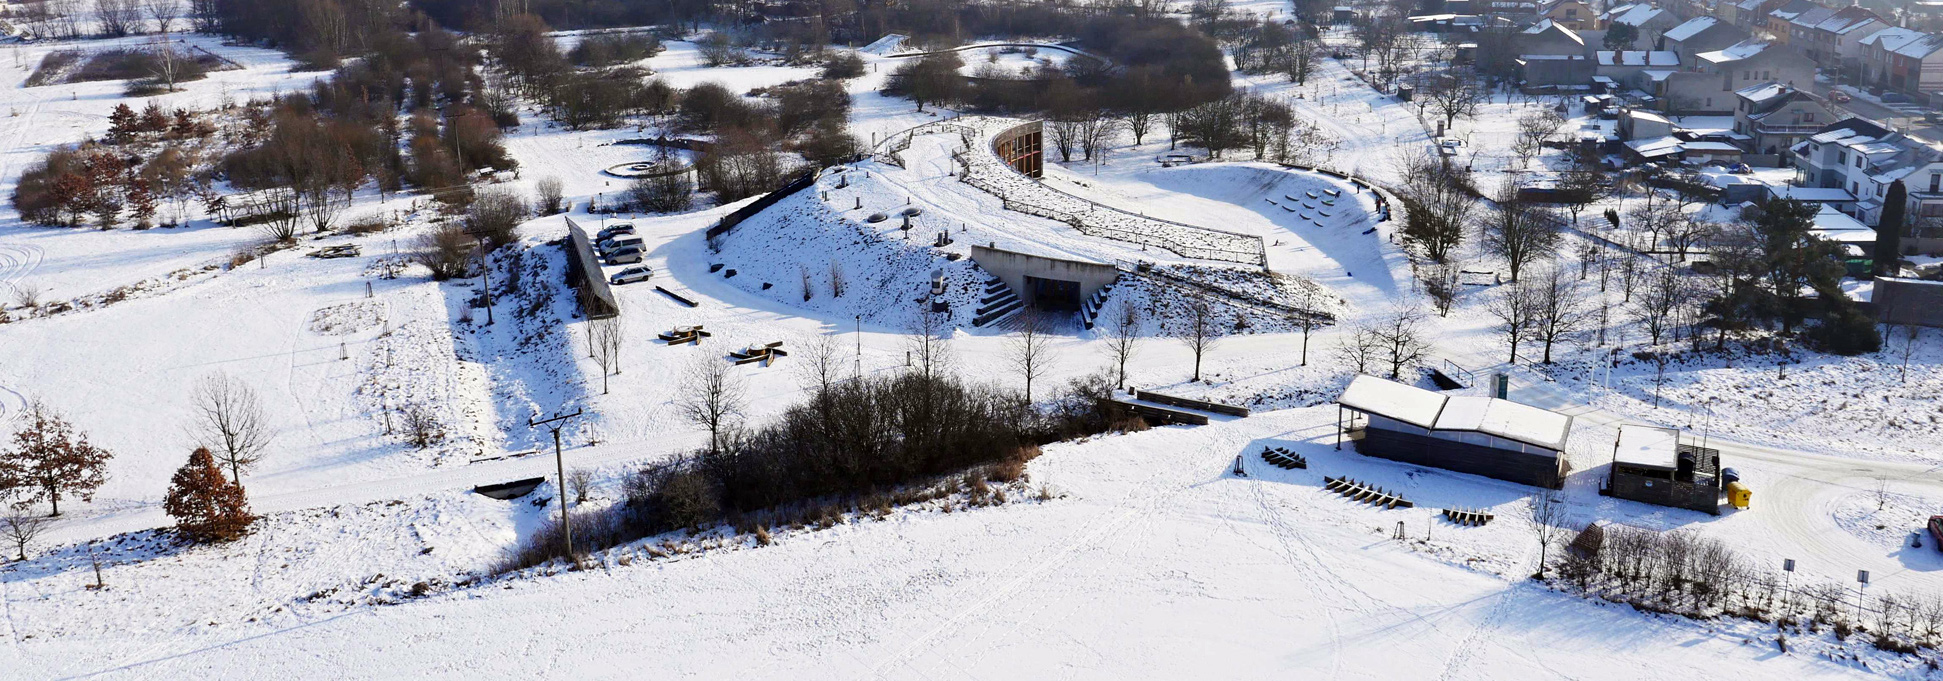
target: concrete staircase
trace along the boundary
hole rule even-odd
[[[1126,274],[1123,273],[1112,282],[1098,289],[1095,294],[1083,302],[1080,314],[1080,318],[1085,328],[1089,330],[1093,328],[1096,320],[1110,292]]]
[[[985,327],[1008,318],[1024,308],[1023,302],[1011,288],[1001,280],[995,278],[987,282],[972,323],[974,327]]]

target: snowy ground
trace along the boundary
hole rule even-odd
[[[1781,655],[1759,627],[1645,617],[1452,564],[1437,549],[1455,542],[1523,539],[1513,519],[1475,530],[1442,524],[1427,545],[1387,538],[1399,519],[1418,537],[1430,509],[1384,513],[1318,490],[1320,470],[1283,473],[1264,467],[1247,480],[1226,474],[1233,454],[1269,443],[1294,444],[1316,467],[1405,486],[1425,504],[1515,502],[1524,492],[1514,486],[1462,481],[1333,451],[1322,436],[1334,409],[1292,410],[1200,429],[1171,428],[1051,449],[1029,472],[1064,493],[1059,499],[953,512],[912,512],[781,537],[776,546],[717,549],[692,558],[629,561],[589,572],[458,587],[427,582],[425,598],[411,599],[409,584],[449,558],[439,532],[466,532],[471,518],[505,513],[468,508],[496,502],[442,501],[407,509],[345,509],[347,516],[293,526],[304,538],[271,542],[253,562],[279,577],[223,585],[233,602],[274,594],[286,599],[329,580],[306,580],[305,569],[329,550],[284,551],[283,543],[337,545],[337,529],[396,514],[418,519],[431,536],[377,542],[434,549],[400,574],[346,585],[281,609],[236,605],[192,617],[171,607],[107,627],[55,633],[16,604],[8,664],[35,677],[100,674],[112,677],[298,675],[328,669],[341,678],[493,674],[795,677],[805,668],[848,677],[895,678],[925,675],[1247,677],[1290,671],[1351,678],[1638,678],[1685,673],[1696,656],[1720,673],[1768,678],[1862,678],[1868,670],[1822,659],[1812,638]],[[38,588],[47,598],[154,601],[195,584],[144,577],[132,566],[109,569],[107,592],[80,592],[80,573],[7,582],[12,589]],[[1907,664],[1872,653],[1866,663],[1910,679],[1921,675]],[[196,549],[176,559],[213,568],[218,550]],[[1640,655],[1641,648],[1678,645],[1681,655]],[[639,655],[643,639],[680,655]],[[102,645],[132,633],[145,638],[140,646]]]
[[[1333,398],[1349,374],[1332,354],[1342,327],[1319,330],[1300,365],[1301,334],[1277,331],[1225,338],[1207,357],[1203,383],[1186,382],[1195,358],[1179,342],[1147,338],[1130,370],[1133,384],[1253,406],[1257,416],[1051,446],[1027,471],[1060,497],[973,509],[916,508],[823,531],[790,530],[766,548],[738,538],[665,559],[634,545],[606,555],[598,571],[484,579],[503,549],[533,532],[550,506],[478,498],[469,487],[553,472],[526,417],[580,407],[589,415],[566,435],[566,466],[597,470],[606,502],[621,471],[698,445],[702,435],[670,406],[683,372],[753,342],[796,348],[836,335],[869,375],[903,370],[905,326],[885,309],[930,272],[863,272],[903,246],[896,221],[864,223],[869,213],[921,205],[920,231],[952,226],[960,248],[993,242],[1099,259],[1171,259],[1020,214],[951,176],[956,134],[918,135],[902,169],[870,162],[747,223],[718,255],[701,236],[731,205],[669,216],[573,216],[590,228],[626,219],[644,238],[653,281],[616,287],[627,344],[605,388],[568,298],[499,300],[493,327],[471,303],[477,280],[435,284],[413,267],[388,280],[383,260],[426,228],[426,214],[389,233],[312,241],[237,270],[212,269],[114,305],[0,326],[0,420],[30,396],[45,397],[117,455],[107,488],[56,525],[48,552],[0,571],[6,628],[0,663],[20,678],[572,676],[870,676],[1262,677],[1279,672],[1351,678],[1647,678],[1694,671],[1753,678],[1924,678],[1918,662],[1864,649],[1858,662],[1832,662],[1827,638],[1794,638],[1795,653],[1776,651],[1772,630],[1736,621],[1688,622],[1548,592],[1523,579],[1535,560],[1524,487],[1365,458],[1332,445]],[[1513,398],[1576,414],[1567,497],[1574,525],[1599,518],[1720,538],[1771,570],[1784,557],[1802,561],[1801,580],[1842,580],[1869,568],[1881,588],[1922,594],[1943,590],[1943,555],[1905,542],[1943,497],[1933,455],[1940,342],[1927,336],[1907,385],[1874,404],[1900,362],[1889,356],[1793,363],[1779,385],[1761,358],[1696,364],[1673,371],[1653,408],[1651,368],[1628,364],[1599,389],[1564,365],[1557,378],[1505,365],[1477,288],[1451,317],[1427,319],[1436,359],[1513,374]],[[1350,323],[1417,296],[1403,255],[1363,210],[1318,224],[1281,205],[1344,183],[1243,162],[1160,168],[1165,136],[1113,149],[1103,165],[1048,166],[1048,185],[1106,206],[1265,238],[1271,267],[1329,286]],[[219,370],[258,389],[279,433],[268,458],[246,481],[264,524],[237,545],[183,549],[164,537],[157,499],[188,447],[183,396],[195,380]],[[255,234],[215,227],[105,232],[28,227],[0,218],[0,283],[31,282],[60,299],[216,264]],[[1597,496],[1618,424],[1641,420],[1705,430],[1756,492],[1754,509],[1716,517]],[[1422,152],[1429,136],[1412,111],[1324,59],[1309,86],[1251,77],[1239,83],[1286,99],[1339,143],[1323,165],[1394,184],[1401,155]],[[565,132],[528,113],[506,144],[522,165],[515,187],[557,175],[578,204],[625,186],[599,169],[653,152],[609,143],[639,131]],[[121,84],[0,90],[0,107],[18,110],[0,153],[7,180],[51,145],[103,132]],[[303,86],[275,54],[191,38],[244,63],[171,97],[207,104]],[[875,93],[894,60],[867,54],[867,75],[852,81],[854,134],[868,141],[949,115]],[[738,91],[814,75],[813,68],[701,66],[692,44],[676,42],[649,64],[677,86],[717,80]],[[802,398],[800,368],[790,360],[736,368],[757,423]],[[959,372],[1013,386],[1003,331],[959,329],[950,344]],[[530,282],[558,282],[564,221],[550,216],[524,225],[518,266]],[[1502,174],[1518,101],[1503,101],[1466,124],[1481,170]],[[395,400],[436,408],[449,439],[424,451],[386,433],[381,414]],[[1093,335],[1075,330],[1055,340],[1048,385],[1101,369],[1107,354]],[[1383,512],[1323,492],[1323,475],[1348,475],[1404,493],[1418,508]],[[807,304],[790,272],[835,259],[879,286],[837,302],[824,265]],[[1290,445],[1311,460],[1309,471],[1280,472],[1255,458],[1264,444]],[[1449,506],[1492,509],[1499,519],[1483,528],[1458,528],[1435,517]],[[665,347],[654,334],[699,323],[716,335],[697,346]],[[412,200],[362,197],[357,210],[411,214]],[[348,242],[364,248],[358,258],[317,260],[302,253]],[[90,590],[89,547],[102,559],[106,591]],[[1570,363],[1605,350],[1580,343],[1559,352]],[[1253,477],[1229,473],[1239,454]],[[656,285],[699,302],[680,306]],[[1891,495],[1876,509],[1877,478]]]

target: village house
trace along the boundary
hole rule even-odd
[[[1713,17],[1697,17],[1668,30],[1664,35],[1664,49],[1676,53],[1682,62],[1690,64],[1697,54],[1725,48],[1748,38],[1748,33],[1743,29]]]
[[[1922,33],[1906,28],[1884,28],[1858,41],[1862,82],[1868,85],[1915,96],[1930,92],[1943,91],[1943,35]]]
[[[1815,75],[1815,65],[1801,54],[1770,42],[1748,40],[1723,49],[1698,53],[1686,70],[1670,74],[1654,93],[1663,99],[1667,112],[1682,115],[1705,114],[1732,115],[1738,99],[1734,93],[1747,87],[1772,82],[1802,86],[1812,83]]]
[[[1766,166],[1780,165],[1789,149],[1806,137],[1837,120],[1824,101],[1810,93],[1789,85],[1777,83],[1765,83],[1737,91],[1738,104],[1735,113],[1734,131],[1746,137],[1745,149],[1751,154],[1770,157],[1747,160]]]

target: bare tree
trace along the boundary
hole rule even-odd
[[[815,337],[801,350],[792,355],[792,360],[807,386],[814,390],[819,397],[827,395],[840,379],[845,364],[844,345],[836,335],[824,334]]]
[[[609,376],[620,373],[620,358],[621,350],[624,346],[624,334],[622,325],[618,317],[590,320],[588,329],[595,352],[595,357],[603,372],[603,394],[607,394],[609,387]]]
[[[1487,305],[1487,311],[1498,323],[1495,327],[1509,347],[1510,355],[1507,362],[1513,364],[1517,363],[1517,351],[1521,343],[1532,338],[1539,305],[1537,287],[1523,282],[1513,282],[1502,287]]]
[[[1336,348],[1336,352],[1340,360],[1354,369],[1356,373],[1363,374],[1368,373],[1382,347],[1382,343],[1377,328],[1367,322],[1357,326],[1346,335],[1342,344]]]
[[[1201,368],[1204,354],[1218,342],[1223,334],[1216,316],[1216,311],[1208,293],[1197,288],[1186,301],[1186,316],[1181,327],[1174,334],[1194,355],[1193,381],[1201,381]]]
[[[1901,342],[1897,350],[1897,356],[1900,361],[1900,371],[1899,380],[1902,384],[1907,385],[1907,372],[1912,358],[1920,344],[1922,327],[1912,324],[1899,324],[1893,326]]]
[[[908,340],[910,355],[916,360],[918,368],[926,379],[931,379],[948,368],[950,361],[949,343],[951,332],[948,321],[942,313],[921,311],[913,322]]]
[[[1425,293],[1430,300],[1440,316],[1448,317],[1455,304],[1460,283],[1461,267],[1459,263],[1454,261],[1442,263],[1432,262],[1419,269]]]
[[[177,84],[181,72],[182,62],[169,40],[165,37],[157,39],[153,53],[154,59],[150,68],[151,75],[163,83],[168,93],[178,91]]]
[[[1651,344],[1658,345],[1674,327],[1676,310],[1686,304],[1693,293],[1686,279],[1670,267],[1659,267],[1648,280],[1644,288],[1630,306],[1633,318],[1647,331]]]
[[[1484,231],[1484,244],[1488,250],[1506,261],[1510,279],[1516,282],[1525,264],[1554,252],[1560,237],[1560,223],[1552,215],[1532,202],[1520,196],[1518,187],[1508,183],[1496,199],[1497,206],[1488,218]]]
[[[158,31],[164,34],[172,32],[174,23],[183,13],[181,0],[143,0],[142,7],[155,23]]]
[[[1533,281],[1534,299],[1533,336],[1544,345],[1542,363],[1551,364],[1553,345],[1579,332],[1589,320],[1587,301],[1583,287],[1561,267],[1551,267]]]
[[[1481,203],[1470,193],[1471,179],[1465,171],[1426,156],[1409,157],[1400,164],[1403,175],[1413,180],[1404,186],[1399,196],[1405,219],[1403,233],[1406,242],[1421,249],[1425,257],[1437,262],[1445,262],[1462,242],[1465,234],[1476,217]]]
[[[1139,309],[1129,300],[1122,299],[1109,322],[1104,328],[1110,354],[1115,366],[1116,388],[1124,388],[1126,381],[1126,366],[1137,350],[1142,319]]]
[[[1872,491],[1872,496],[1877,504],[1877,510],[1880,511],[1884,509],[1890,496],[1888,489],[1888,482],[1885,477],[1877,476]]]
[[[109,37],[126,36],[137,29],[140,19],[140,9],[133,0],[95,0],[96,18],[103,34]]]
[[[1398,379],[1407,370],[1415,369],[1429,352],[1429,342],[1423,337],[1420,325],[1423,316],[1414,306],[1400,302],[1393,302],[1388,313],[1373,324],[1374,337],[1378,345],[1379,356],[1389,364],[1389,378]]]
[[[51,523],[51,518],[14,509],[6,512],[0,519],[0,538],[3,538],[16,549],[17,560],[23,561],[27,559],[27,552],[30,547]]]
[[[1532,158],[1541,153],[1545,141],[1558,132],[1567,123],[1565,118],[1551,109],[1547,108],[1525,114],[1518,119],[1518,134],[1513,143],[1513,151],[1523,165],[1528,165]]]
[[[1097,109],[1086,112],[1079,121],[1078,140],[1084,155],[1084,160],[1093,160],[1118,137],[1122,129],[1122,121],[1104,110]]]
[[[192,390],[190,400],[198,443],[212,452],[219,463],[229,468],[233,481],[242,489],[241,474],[258,463],[273,437],[271,425],[254,390],[247,385],[222,373],[214,373],[204,377]]]
[[[1537,571],[1535,576],[1539,579],[1544,579],[1549,549],[1561,540],[1569,530],[1566,526],[1567,506],[1554,491],[1544,490],[1530,498],[1528,503],[1532,515],[1531,530],[1539,545],[1540,551]]]
[[[1441,128],[1448,132],[1457,118],[1475,115],[1484,97],[1484,93],[1474,74],[1466,70],[1456,69],[1449,74],[1425,80],[1427,88],[1417,96],[1427,97],[1431,110],[1443,119]]]
[[[1035,379],[1042,377],[1048,370],[1051,359],[1051,337],[1044,329],[1045,321],[1036,309],[1028,308],[1022,312],[1018,329],[1007,341],[1008,358],[1024,379],[1024,399],[1029,404],[1032,400],[1032,387]]]
[[[1304,312],[1295,316],[1295,322],[1302,332],[1302,342],[1300,360],[1300,366],[1306,366],[1309,342],[1313,332],[1321,323],[1321,296],[1318,286],[1304,286],[1297,296],[1297,302]]]
[[[741,417],[746,401],[743,386],[732,371],[732,365],[713,357],[701,357],[691,366],[684,377],[674,402],[678,411],[692,423],[707,429],[710,435],[709,452],[714,454],[722,451],[737,421]]]
[[[592,470],[585,468],[575,468],[567,472],[567,486],[574,499],[576,505],[586,502],[592,494],[594,477]]]
[[[536,189],[539,211],[543,215],[549,215],[561,212],[564,207],[563,184],[562,179],[552,176],[537,180]]]

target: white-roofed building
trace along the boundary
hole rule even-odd
[[[1908,197],[1906,227],[1921,218],[1943,218],[1943,150],[1933,143],[1908,136],[1863,119],[1849,118],[1824,127],[1790,148],[1790,159],[1797,170],[1796,187],[1791,187],[1792,198],[1811,200],[1805,194],[1816,191],[1842,191],[1851,196],[1847,201],[1824,201],[1868,225],[1876,225],[1889,185],[1898,180],[1904,181]]]
[[[1344,436],[1353,441],[1359,454],[1556,489],[1561,487],[1569,468],[1563,455],[1573,420],[1571,416],[1507,400],[1477,396],[1454,396],[1361,374],[1353,379],[1340,398],[1338,449]]]
[[[1774,156],[1777,160],[1799,141],[1838,119],[1820,98],[1792,86],[1779,83],[1765,83],[1740,90],[1735,93],[1739,100],[1735,112],[1734,131],[1748,137],[1747,149],[1750,153]]]
[[[1681,433],[1676,429],[1628,424],[1620,427],[1604,493],[1613,497],[1710,513],[1719,515],[1719,500],[1723,485],[1718,450],[1681,443]]]
[[[1746,39],[1749,35],[1746,31],[1725,21],[1712,17],[1697,17],[1668,30],[1664,35],[1664,49],[1676,53],[1682,61],[1690,63],[1697,53],[1722,49]]]
[[[1747,40],[1721,49],[1697,53],[1685,70],[1673,74],[1653,93],[1667,102],[1667,112],[1679,115],[1732,114],[1738,100],[1734,92],[1753,86],[1769,83],[1793,84],[1801,88],[1814,81],[1815,64],[1800,53],[1776,44],[1757,40]]]
[[[1889,27],[1874,32],[1858,40],[1859,69],[1864,83],[1920,97],[1927,93],[1943,90],[1943,34],[1926,34],[1909,28]]]

